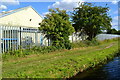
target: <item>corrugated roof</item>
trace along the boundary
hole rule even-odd
[[[31,6],[27,6],[27,7],[20,8],[13,10],[8,11],[0,13],[0,18],[14,13],[20,11],[31,7],[32,8]],[[36,12],[34,9],[33,10]],[[38,12],[37,14],[39,15]],[[40,17],[41,17],[41,16],[40,15]]]

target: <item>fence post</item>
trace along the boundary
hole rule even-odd
[[[20,28],[20,47],[21,45],[21,26]]]
[[[38,43],[38,34],[39,33],[35,32],[35,44],[37,47]]]
[[[2,26],[0,26],[0,55],[2,52],[2,44],[1,46],[2,42],[1,40],[2,38]]]

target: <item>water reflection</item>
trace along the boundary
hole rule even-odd
[[[114,60],[110,62],[103,67],[103,70],[107,72],[108,79],[119,79],[120,80],[120,57],[116,57],[115,59],[114,57]]]
[[[111,61],[105,65],[102,66],[97,68],[88,70],[82,73],[80,73],[74,77],[72,78],[79,78],[79,80],[120,80],[120,55],[119,57],[115,57],[114,60]]]

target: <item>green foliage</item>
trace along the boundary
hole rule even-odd
[[[31,54],[39,54],[37,53],[41,54],[53,52],[59,50],[63,50],[63,47],[59,46],[43,46],[45,47],[41,46],[36,46],[30,49],[22,49],[11,51],[13,50],[4,53],[3,56],[4,59],[8,57],[6,56],[13,56],[20,57],[24,57]],[[98,41],[94,40],[90,41],[87,40],[83,41],[72,43],[68,43],[70,42],[66,43],[68,42],[64,43],[66,47],[64,48],[68,49],[71,49],[71,47],[74,48],[84,47],[98,45],[99,44]]]
[[[117,31],[116,29],[108,29],[107,32],[107,34],[116,34],[120,35],[120,30]]]
[[[79,41],[79,42],[72,43],[72,47],[75,48],[82,47],[95,46],[99,45],[101,43],[94,38],[93,40],[92,38],[92,41],[87,40],[83,41]]]
[[[13,57],[11,56],[15,57],[13,56],[18,57],[26,57],[27,55],[34,54],[43,54],[52,52],[57,51],[61,51],[65,49],[61,48],[61,46],[43,46],[45,47],[41,46],[35,46],[35,47],[28,49],[23,49],[17,50],[11,51],[13,50],[3,53],[2,57],[5,61],[8,57]],[[95,38],[91,41],[87,40],[78,42],[70,43],[71,44],[65,43],[63,43],[67,46],[66,49],[71,49],[72,46],[73,50],[75,48],[85,47],[94,46],[99,46],[97,45],[109,43],[111,42],[120,40],[120,38],[107,39],[102,41],[97,41]]]
[[[109,8],[107,7],[95,6],[91,3],[86,3],[82,4],[79,4],[79,7],[75,8],[73,14],[72,18],[73,24],[74,29],[75,27],[76,32],[83,32],[88,36],[88,40],[92,40],[96,35],[102,32],[102,30],[106,30],[111,28],[111,24],[112,18],[108,15],[107,11],[108,13]]]
[[[44,53],[42,54],[47,53],[48,53],[58,50],[60,50],[60,47],[51,46],[39,47],[35,46],[35,47],[30,50],[32,50],[37,53],[39,52],[40,53]]]
[[[47,46],[43,47],[38,47],[36,46],[30,49],[23,49],[11,51],[6,52],[2,55],[5,60],[7,57],[8,56],[13,56],[20,57],[24,57],[31,54],[39,54],[37,53],[41,54],[48,53],[58,50],[62,49],[61,48],[61,47]]]
[[[52,78],[50,79],[57,78],[69,78],[73,76],[79,72],[83,72],[83,71],[96,66],[96,65],[100,64],[100,65],[104,63],[108,60],[113,58],[118,52],[118,45],[117,41],[113,41],[113,42],[99,45],[97,46],[88,47],[80,49],[70,50],[59,52],[49,54],[31,55],[27,57],[23,58],[19,58],[17,59],[11,58],[7,61],[3,61],[3,69],[2,67],[3,72],[1,73],[3,73],[2,77],[4,78],[8,77],[6,78]],[[105,47],[113,44],[114,42],[114,45],[108,48]]]
[[[17,50],[11,51],[13,50],[3,53],[2,57],[4,58],[2,59],[5,59],[10,56],[23,57],[25,57],[27,55],[34,54],[32,50],[28,49],[19,49],[21,50]]]
[[[88,46],[94,46],[99,45],[99,42],[95,40],[89,41],[90,40],[86,40],[84,43]]]
[[[46,16],[42,22],[40,27],[38,28],[44,33],[45,33],[47,38],[51,40],[52,44],[52,46],[59,46],[59,47],[68,49],[70,48],[70,44],[69,37],[74,31],[74,29],[71,24],[69,20],[69,16],[66,12],[65,10],[59,10],[57,7],[55,10],[51,9],[49,9],[50,13],[46,15]]]
[[[118,34],[120,35],[120,30],[118,30],[117,33]]]

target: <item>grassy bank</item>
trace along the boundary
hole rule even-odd
[[[33,48],[29,48],[29,45],[27,49],[12,50],[10,51],[9,49],[9,51],[4,53],[2,56],[3,59],[5,60],[10,58],[11,60],[11,56],[13,59],[13,57],[17,58],[18,57],[23,57],[33,54],[44,54],[56,51],[61,51],[67,48],[63,48],[59,46],[54,47],[56,46],[41,46],[43,47],[39,46],[34,46]],[[71,43],[70,42],[71,46],[71,49],[76,48],[82,47],[95,46],[100,44],[100,42],[95,40],[90,41],[84,40],[86,41],[82,41]],[[118,39],[111,39],[115,41],[116,40]],[[109,41],[110,43],[110,40]]]
[[[93,46],[81,47],[70,50],[61,50],[49,53],[43,54],[33,54],[23,57],[19,57],[11,56],[11,58],[3,60],[3,75],[2,73],[3,78],[67,78],[71,77],[81,71],[81,72],[91,67],[93,67],[98,64],[101,63],[105,62],[108,59],[113,58],[113,57],[117,52],[118,54],[118,41],[116,40],[113,40],[109,41],[105,41],[101,42],[101,44],[97,46]]]

